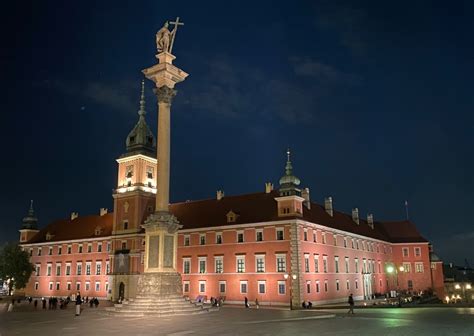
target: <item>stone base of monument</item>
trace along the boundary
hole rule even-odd
[[[182,297],[181,282],[181,276],[177,273],[144,273],[139,276],[137,287],[137,293],[136,298],[130,299],[107,309],[109,312],[123,316],[143,316],[147,315],[162,316],[187,315],[205,313],[210,310],[194,304]]]

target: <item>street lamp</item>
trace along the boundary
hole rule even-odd
[[[290,279],[289,283],[290,295],[290,310],[294,309],[293,308],[292,299],[292,280],[296,280],[297,277],[296,274],[292,274],[291,277],[289,274],[285,273],[284,276],[285,282],[289,277]]]

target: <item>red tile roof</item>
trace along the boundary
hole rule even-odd
[[[311,209],[303,208],[303,217],[278,217],[276,197],[280,196],[277,190],[270,193],[257,193],[225,197],[220,200],[212,199],[184,202],[171,204],[170,210],[178,219],[185,229],[195,229],[208,228],[227,225],[266,222],[297,218],[339,230],[377,239],[396,243],[401,242],[427,242],[417,230],[413,223],[407,221],[397,222],[374,222],[374,230],[361,218],[359,225],[355,223],[350,215],[334,210],[334,217],[329,216],[322,205],[311,203]],[[113,216],[111,212],[103,216],[91,216],[79,217],[73,220],[60,220],[52,223],[40,231],[29,243],[45,242],[47,232],[53,235],[51,241],[92,238],[96,237],[95,228],[100,225],[102,229],[101,237],[111,235]],[[230,210],[237,214],[236,222],[227,223],[227,214]]]
[[[68,219],[64,219],[53,222],[42,229],[31,239],[27,243],[33,243],[53,241],[58,241],[93,238],[111,236],[113,225],[113,213],[108,213],[102,216],[98,215],[93,215],[78,217],[74,220]],[[96,236],[96,228],[101,227],[101,233]],[[48,233],[51,235],[51,239],[47,241],[46,237]]]

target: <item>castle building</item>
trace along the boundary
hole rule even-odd
[[[375,220],[372,213],[361,219],[357,207],[349,214],[335,210],[332,197],[326,197],[323,205],[311,202],[309,188],[300,188],[300,179],[294,175],[289,150],[285,170],[276,190],[271,183],[266,183],[264,191],[246,195],[226,196],[223,191],[218,191],[215,198],[170,204],[170,210],[182,226],[178,233],[178,269],[182,279],[183,295],[194,299],[198,297],[223,297],[229,303],[242,303],[245,297],[252,301],[256,299],[263,305],[300,306],[304,300],[317,304],[346,301],[351,292],[356,299],[366,299],[393,291],[408,291],[417,292],[431,289],[440,297],[444,297],[442,261],[434,255],[430,244],[410,221],[383,222]],[[117,185],[113,193],[114,209],[112,213],[103,208],[98,215],[79,216],[76,212],[39,230],[32,204],[20,231],[20,245],[29,252],[35,269],[25,290],[26,295],[36,297],[67,296],[79,291],[84,296],[114,299],[135,297],[138,276],[144,272],[145,234],[142,225],[148,216],[154,212],[157,181],[156,139],[145,121],[144,84],[142,84],[138,122],[126,138],[126,152],[117,159],[118,167]]]

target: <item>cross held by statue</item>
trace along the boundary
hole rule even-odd
[[[176,21],[170,21],[169,23],[174,25],[173,31],[172,32],[172,36],[169,50],[170,54],[172,51],[173,45],[175,38],[178,26],[183,26],[184,24],[183,22],[179,22],[179,16],[178,18],[177,16]]]

